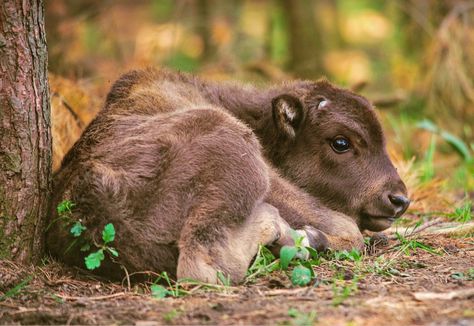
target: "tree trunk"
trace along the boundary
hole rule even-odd
[[[212,21],[213,16],[211,8],[215,3],[211,4],[210,0],[199,0],[196,2],[197,10],[197,30],[202,39],[203,43],[203,52],[201,56],[202,60],[207,62],[212,60],[215,56],[217,51],[216,47],[212,40]]]
[[[44,23],[43,0],[1,0],[0,5],[0,259],[11,259],[23,263],[35,262],[42,254],[42,237],[50,190],[51,168],[51,143],[49,94],[47,76],[47,53]]]
[[[322,57],[322,41],[321,32],[319,27],[315,20],[314,9],[314,2],[311,0],[302,0],[296,1],[286,0],[282,0],[283,8],[288,15],[289,27],[290,65],[291,70],[296,73],[297,76],[305,78],[312,78],[320,76],[323,72]]]

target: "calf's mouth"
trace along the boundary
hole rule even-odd
[[[382,231],[390,227],[394,221],[400,217],[405,213],[408,208],[410,204],[410,200],[404,195],[387,195],[388,201],[386,200],[383,201],[384,205],[379,210],[385,213],[373,213],[363,212],[360,214],[359,225],[362,230],[376,231],[377,232]]]

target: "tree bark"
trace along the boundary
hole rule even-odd
[[[197,30],[202,39],[203,43],[203,52],[201,58],[205,61],[209,61],[215,57],[217,50],[215,45],[212,40],[212,20],[213,16],[211,6],[216,4],[211,4],[210,0],[197,0],[196,4],[197,8]]]
[[[285,11],[288,15],[289,26],[290,66],[291,70],[296,73],[297,77],[310,78],[318,77],[323,73],[322,56],[322,40],[320,28],[316,23],[314,15],[314,2],[311,0],[301,0],[297,1],[285,0],[281,0]]]
[[[49,93],[47,77],[47,52],[44,23],[43,0],[1,0],[0,5],[0,259],[12,259],[23,264],[37,261],[42,255],[42,237],[51,184],[51,143]]]

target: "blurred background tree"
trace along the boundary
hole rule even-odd
[[[387,130],[390,151],[402,170],[417,174],[412,183],[444,179],[441,185],[458,190],[459,197],[474,190],[474,164],[472,160],[474,145],[474,2],[459,0],[399,0],[389,1],[367,0],[232,0],[228,1],[206,0],[153,0],[87,1],[57,0],[47,2],[46,19],[53,93],[53,116],[59,117],[53,135],[57,154],[66,151],[100,107],[100,103],[111,84],[120,74],[130,69],[148,66],[166,67],[197,73],[204,77],[221,80],[236,79],[255,83],[276,82],[290,78],[316,79],[324,76],[335,83],[356,89],[375,103]],[[56,168],[62,154],[58,154],[55,163]],[[74,130],[70,136],[66,130]]]

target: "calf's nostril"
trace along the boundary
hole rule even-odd
[[[388,195],[390,202],[399,209],[399,212],[403,213],[408,207],[410,203],[410,200],[406,197],[402,195],[390,195],[392,194]]]

